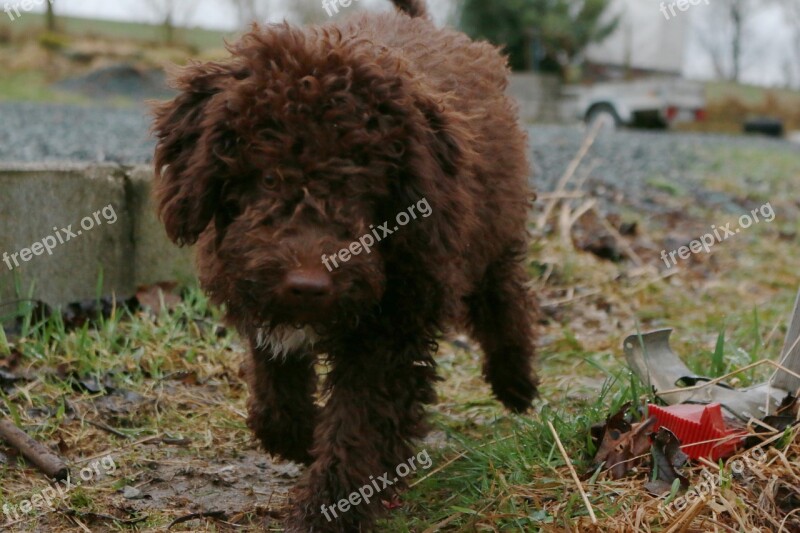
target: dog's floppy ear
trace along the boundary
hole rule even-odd
[[[424,89],[414,93],[414,112],[408,114],[411,133],[402,167],[403,172],[393,188],[390,208],[396,213],[425,201],[432,211],[433,222],[410,224],[388,244],[404,255],[410,253],[406,248],[417,248],[421,245],[426,246],[430,253],[414,254],[417,260],[431,264],[425,268],[439,269],[446,254],[459,249],[466,240],[460,237],[471,230],[470,225],[475,224],[475,218],[468,215],[474,212],[474,198],[460,181],[464,173],[474,171],[467,162],[478,158],[472,151],[475,143],[465,116],[437,98],[431,98]]]
[[[171,101],[155,106],[153,112],[155,119],[152,129],[157,139],[154,161],[155,171],[155,185],[154,192],[160,217],[171,240],[179,245],[194,244],[214,215],[221,185],[222,162],[218,152],[234,141],[225,130],[225,122],[221,118],[226,103],[216,96],[230,83],[247,76],[246,72],[232,64],[218,63],[198,63],[182,68],[170,84],[181,93]]]
[[[426,127],[424,133],[424,143],[433,159],[437,165],[445,175],[452,176],[456,174],[465,151],[469,135],[469,130],[462,126],[460,117],[445,113],[440,104],[428,98],[417,99],[417,106],[425,118]]]

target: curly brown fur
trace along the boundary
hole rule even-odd
[[[535,305],[527,290],[523,258],[527,248],[526,222],[530,199],[525,135],[517,124],[515,106],[504,94],[509,70],[499,50],[451,30],[433,27],[420,0],[395,0],[402,13],[357,16],[347,21],[300,29],[284,24],[255,28],[232,47],[228,61],[193,64],[181,70],[174,81],[180,95],[155,109],[157,202],[168,236],[180,245],[197,243],[200,283],[252,347],[245,373],[251,391],[248,424],[268,452],[311,465],[295,492],[290,531],[368,531],[381,509],[380,498],[354,507],[330,522],[321,513],[321,506],[335,504],[376,476],[391,471],[412,456],[412,441],[426,434],[424,405],[434,401],[436,336],[444,327],[467,327],[485,351],[484,375],[496,396],[513,411],[526,411],[537,391],[533,369]],[[321,262],[411,206],[425,201],[433,210],[330,272]],[[325,405],[317,406],[315,360],[326,353],[331,368],[322,390]]]

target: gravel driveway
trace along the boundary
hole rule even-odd
[[[66,161],[109,162],[128,164],[149,163],[154,143],[149,135],[149,116],[146,108],[121,108],[19,103],[0,103],[0,161],[13,162]],[[612,191],[623,191],[629,196],[638,196],[636,203],[646,208],[659,209],[658,201],[648,206],[647,185],[653,186],[654,179],[687,191],[700,187],[698,181],[711,165],[719,165],[719,150],[735,153],[755,149],[774,153],[777,158],[800,153],[798,146],[785,141],[717,135],[696,135],[658,132],[622,131],[601,135],[588,154],[582,169],[592,168],[591,176],[587,183],[597,195],[597,185],[604,185]],[[584,135],[583,126],[548,126],[538,125],[530,129],[536,188],[540,191],[551,190],[580,146]],[[717,204],[724,204],[731,200],[723,195],[699,191],[702,201]],[[759,172],[770,172],[769,168],[752,170],[733,167],[719,171],[756,173],[750,179],[759,181]],[[576,179],[580,179],[583,170],[579,170]]]
[[[126,164],[146,163],[150,160],[153,143],[149,136],[149,119],[147,108],[119,108],[31,103],[0,103],[0,161],[25,162],[64,161],[77,162],[110,162]]]

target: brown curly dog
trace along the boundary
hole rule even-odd
[[[170,239],[181,245],[197,243],[200,282],[215,304],[225,306],[227,319],[249,342],[251,350],[245,371],[250,389],[248,424],[268,452],[310,465],[294,494],[289,526],[290,531],[353,531],[370,529],[382,506],[403,484],[400,479],[368,502],[351,495],[412,456],[412,441],[426,434],[424,404],[434,402],[436,337],[445,327],[466,327],[486,352],[483,372],[496,397],[515,413],[527,410],[536,394],[537,381],[533,372],[535,304],[526,287],[527,215],[533,195],[527,185],[526,137],[517,122],[515,104],[504,94],[508,72],[506,60],[495,47],[433,25],[421,0],[395,0],[397,13],[357,15],[347,21],[304,28],[276,25],[257,27],[232,46],[227,61],[193,64],[181,69],[173,82],[180,95],[154,109],[156,192],[160,213]],[[315,363],[324,354],[330,367],[318,396]]]

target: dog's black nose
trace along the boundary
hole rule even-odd
[[[284,283],[285,293],[289,296],[298,300],[315,301],[320,301],[325,299],[331,295],[333,287],[331,276],[326,272],[319,270],[296,270],[288,273],[285,278]]]

